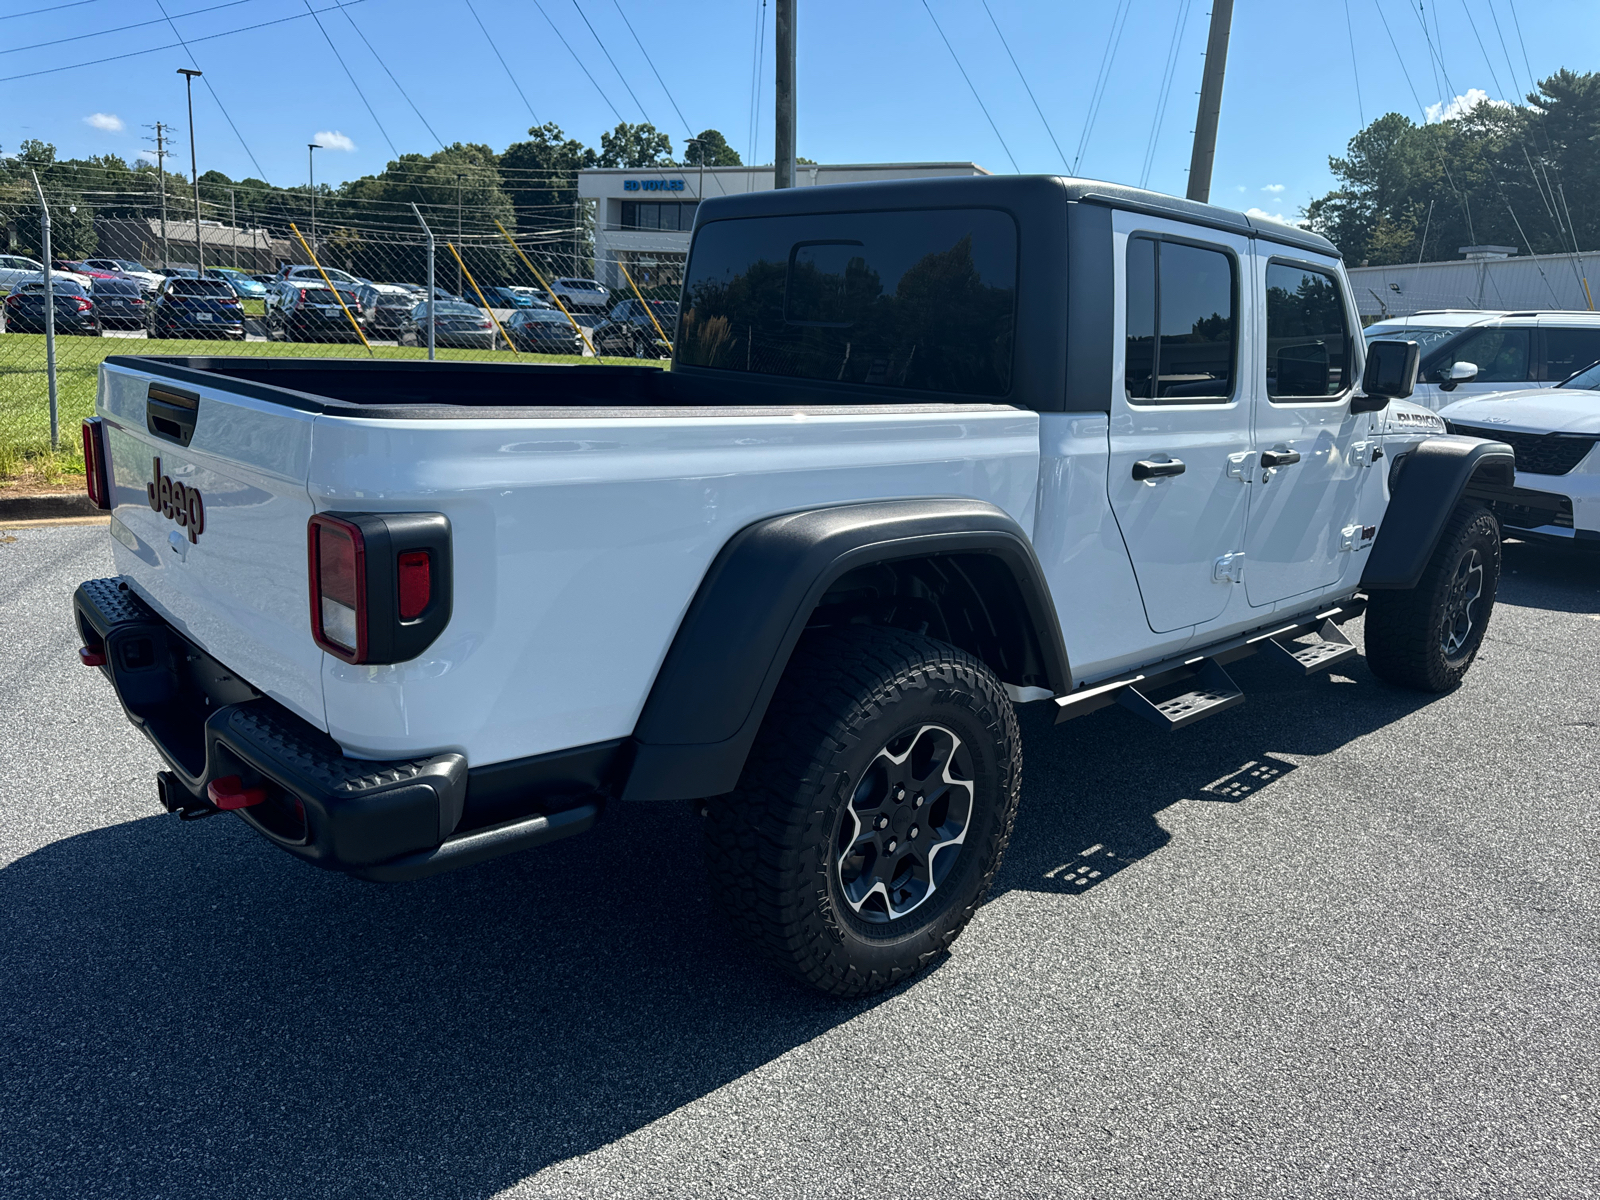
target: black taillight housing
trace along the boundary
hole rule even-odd
[[[108,510],[112,507],[109,463],[106,450],[106,439],[103,418],[93,417],[84,420],[82,424],[82,439],[85,468],[86,490],[91,501],[98,509]]]
[[[449,623],[452,605],[451,528],[447,517],[436,513],[359,513],[330,512],[313,515],[308,524],[308,567],[313,638],[320,648],[346,662],[356,664],[386,664],[410,661],[425,651]]]

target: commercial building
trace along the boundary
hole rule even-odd
[[[579,171],[578,196],[595,202],[595,276],[612,289],[627,286],[618,265],[623,264],[640,287],[679,284],[699,199],[724,196],[774,188],[774,167],[688,167],[591,170]],[[990,173],[972,162],[802,165],[797,169],[797,187],[921,178],[986,175]]]
[[[1600,286],[1600,253],[1518,255],[1514,247],[1461,247],[1459,260],[1383,266],[1347,266],[1356,304],[1364,321],[1412,315],[1420,311],[1442,309],[1475,309],[1527,311],[1556,310],[1593,311]]]

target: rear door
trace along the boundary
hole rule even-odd
[[[1107,494],[1132,562],[1151,629],[1165,634],[1220,617],[1230,598],[1232,557],[1243,549],[1250,439],[1250,386],[1238,368],[1252,356],[1253,332],[1245,320],[1250,242],[1246,237],[1120,212],[1113,217],[1121,299],[1123,387],[1115,389],[1110,417]]]
[[[1547,385],[1558,384],[1576,372],[1600,360],[1600,324],[1579,324],[1562,321],[1558,318],[1548,317],[1539,320],[1543,360],[1542,381]]]
[[[306,488],[314,415],[248,394],[248,386],[190,371],[174,377],[113,362],[103,365],[96,411],[106,420],[111,471],[113,550],[117,572],[176,627],[251,684],[325,729],[320,652],[310,638],[305,530],[313,508]]]
[[[1263,242],[1256,266],[1265,351],[1253,368],[1262,373],[1254,406],[1254,451],[1244,577],[1249,604],[1258,607],[1333,585],[1343,573],[1347,554],[1343,529],[1355,519],[1362,469],[1352,444],[1363,437],[1373,418],[1367,414],[1352,415],[1348,407],[1355,383],[1355,332],[1358,323],[1334,261],[1287,251],[1279,253]]]

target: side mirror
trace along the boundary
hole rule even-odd
[[[1463,361],[1454,362],[1448,369],[1441,369],[1439,385],[1441,390],[1446,392],[1453,391],[1458,384],[1474,382],[1480,370],[1476,364]]]
[[[1354,413],[1377,411],[1385,408],[1390,400],[1407,398],[1413,393],[1420,363],[1420,346],[1414,341],[1375,340],[1368,345],[1362,381],[1362,394],[1352,398],[1350,410]]]

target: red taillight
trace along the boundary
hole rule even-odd
[[[300,300],[304,302],[307,298],[307,289],[303,288],[299,289]]]
[[[402,620],[412,620],[421,615],[427,608],[431,598],[431,566],[429,552],[421,550],[402,552],[398,557],[398,590],[399,612]]]
[[[319,513],[312,517],[308,528],[308,545],[313,639],[324,649],[347,662],[358,663],[365,660],[367,647],[367,613],[365,547],[362,532],[355,524]]]
[[[98,509],[108,510],[112,507],[109,486],[110,472],[104,444],[104,427],[101,417],[85,419],[82,425],[82,439],[85,468],[86,492]]]
[[[92,307],[92,302],[85,298],[80,297],[75,299],[79,311],[89,311]]]

